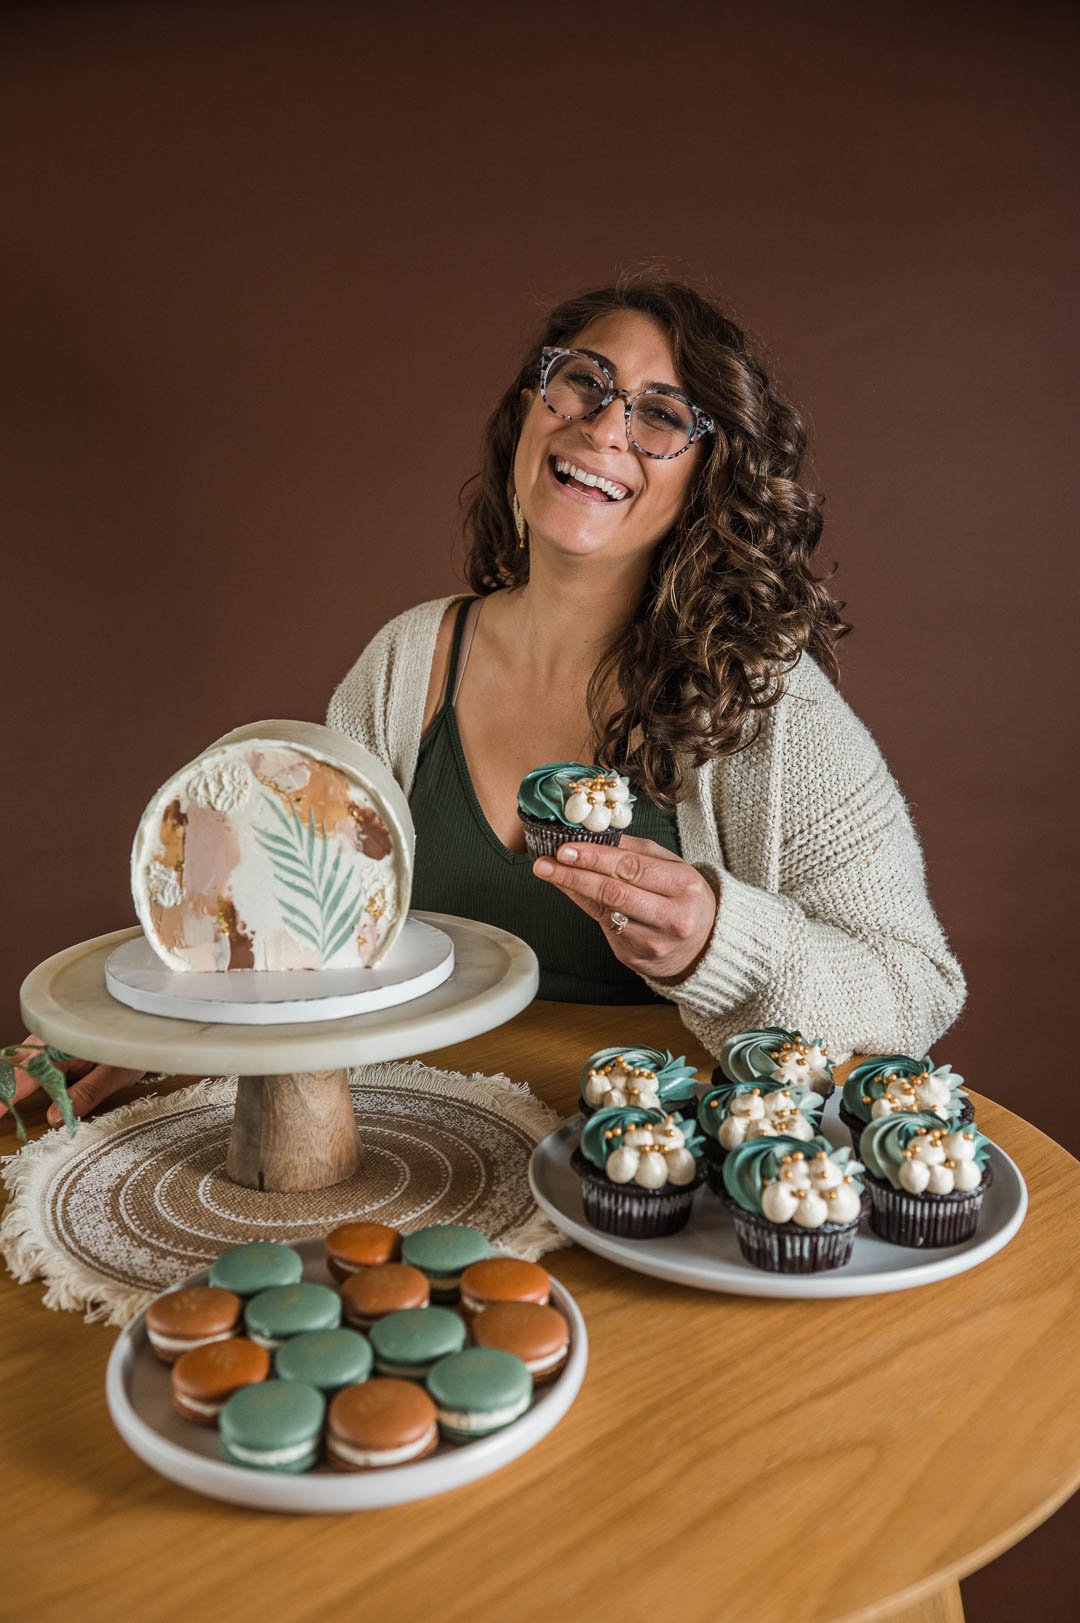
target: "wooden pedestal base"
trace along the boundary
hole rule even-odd
[[[313,1190],[329,1186],[353,1176],[361,1161],[360,1142],[345,1069],[239,1078],[234,1120],[225,1166],[228,1177],[246,1187],[269,1191]]]

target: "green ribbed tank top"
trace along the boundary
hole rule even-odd
[[[532,875],[529,854],[512,852],[503,844],[484,816],[469,774],[453,708],[464,623],[472,598],[460,603],[455,622],[443,703],[421,741],[410,806],[417,836],[411,906],[485,921],[516,934],[532,945],[540,964],[539,998],[603,1004],[637,1004],[662,1001],[643,980],[616,958],[601,927],[566,896]],[[682,855],[675,817],[639,793],[633,809],[632,832]]]

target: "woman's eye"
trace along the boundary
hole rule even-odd
[[[592,392],[599,396],[603,395],[605,391],[602,381],[596,374],[586,370],[570,372],[569,381],[579,392],[586,393]]]

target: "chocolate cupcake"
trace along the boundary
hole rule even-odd
[[[808,1086],[827,1100],[835,1088],[828,1051],[821,1037],[805,1039],[799,1031],[773,1027],[737,1033],[725,1041],[719,1055],[719,1062],[713,1073],[713,1081],[754,1082],[766,1079],[784,1084]]]
[[[648,1047],[611,1047],[593,1053],[583,1067],[579,1084],[579,1106],[586,1116],[601,1108],[632,1106],[691,1113],[698,1072],[681,1056],[675,1059],[670,1052]]]
[[[899,1111],[870,1122],[862,1131],[862,1151],[871,1206],[870,1226],[878,1236],[892,1243],[919,1248],[954,1246],[971,1238],[976,1231],[983,1198],[992,1178],[988,1141],[973,1123],[965,1125],[958,1120],[943,1124],[934,1113]]]
[[[627,1238],[650,1239],[676,1233],[686,1226],[695,1192],[701,1181],[698,1163],[702,1143],[693,1122],[658,1111],[626,1106],[598,1111],[586,1123],[570,1164],[582,1179],[582,1198],[586,1220],[598,1229]]]
[[[623,831],[630,825],[635,797],[630,791],[628,779],[602,767],[570,763],[549,763],[530,772],[522,781],[518,793],[517,813],[523,824],[527,849],[532,858],[554,855],[560,845],[569,841],[618,845]]]
[[[785,1136],[809,1142],[818,1133],[824,1101],[821,1095],[802,1085],[787,1086],[781,1082],[763,1078],[757,1082],[736,1083],[725,1081],[709,1090],[699,1104],[697,1119],[703,1133],[703,1166],[708,1186],[713,1193],[724,1197],[722,1169],[728,1153],[742,1143],[755,1138]]]
[[[750,1139],[729,1152],[722,1169],[725,1195],[743,1258],[757,1268],[779,1273],[811,1273],[842,1267],[851,1257],[860,1216],[862,1195],[861,1168],[847,1147],[836,1151],[820,1136],[806,1142],[794,1137]]]
[[[907,1056],[894,1054],[865,1061],[850,1072],[843,1086],[839,1111],[840,1118],[851,1134],[855,1152],[859,1154],[862,1131],[869,1122],[900,1111],[932,1113],[941,1122],[957,1120],[966,1125],[974,1119],[974,1108],[962,1086],[963,1080],[948,1064],[934,1067],[929,1057],[919,1060]]]

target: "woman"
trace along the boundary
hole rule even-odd
[[[826,1036],[834,1052],[925,1052],[959,1012],[964,982],[926,897],[921,854],[901,797],[869,735],[833,689],[834,644],[845,628],[832,595],[810,570],[822,523],[816,499],[797,482],[806,434],[748,351],[741,331],[696,292],[678,282],[629,279],[557,307],[489,421],[484,464],[466,514],[467,576],[478,601],[436,600],[396,618],[376,636],[332,697],[327,719],[388,761],[410,798],[418,834],[414,905],[486,918],[526,936],[541,957],[541,997],[636,1003],[658,996],[677,1002],[686,1025],[713,1051],[732,1030],[776,1024]],[[617,847],[565,844],[555,860],[528,861],[516,812],[516,786],[539,763],[579,760],[628,771],[638,795],[632,830]]]
[[[920,851],[902,799],[871,738],[834,689],[836,640],[846,629],[832,594],[810,569],[822,522],[817,500],[797,482],[806,438],[799,417],[772,387],[735,324],[681,282],[634,278],[559,305],[493,414],[466,519],[468,598],[435,600],[399,616],[377,634],[332,697],[327,720],[388,762],[410,799],[418,835],[413,906],[487,919],[527,937],[541,960],[540,996],[594,1002],[675,1001],[685,1023],[713,1052],[732,1031],[775,1024],[826,1037],[836,1059],[854,1051],[924,1053],[956,1017],[964,982],[927,899]],[[516,809],[516,786],[539,763],[578,760],[628,771],[637,795],[632,830],[617,847],[569,843],[552,859],[528,860]],[[71,1091],[85,1110],[133,1078],[99,1066]]]

